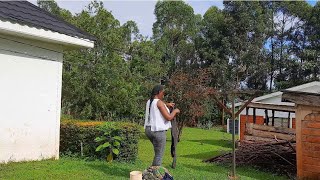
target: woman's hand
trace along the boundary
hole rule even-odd
[[[177,108],[172,111],[176,114],[179,114],[180,112],[181,111]]]
[[[166,104],[160,100],[157,102],[157,106],[159,109],[164,118],[169,121],[173,120],[175,116],[179,113],[180,113],[180,110],[178,109],[174,109],[170,114],[168,111],[166,107],[165,106],[167,103]],[[172,104],[174,104],[173,102]]]

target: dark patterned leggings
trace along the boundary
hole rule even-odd
[[[155,153],[153,161],[152,166],[161,166],[162,162],[162,158],[164,153],[166,142],[166,131],[151,131],[151,127],[149,126],[147,126],[145,130],[145,133],[146,135],[153,145],[154,149],[154,153]]]

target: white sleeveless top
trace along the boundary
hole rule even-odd
[[[166,120],[162,115],[158,107],[157,106],[157,101],[158,103],[159,99],[154,99],[151,104],[150,111],[150,120],[148,123],[149,115],[149,111],[150,99],[149,99],[146,104],[145,122],[144,127],[145,129],[146,127],[147,126],[151,126],[151,131],[160,131],[169,130],[167,129],[171,128],[171,122]],[[166,105],[165,106],[166,108],[169,113],[171,113],[170,112]]]

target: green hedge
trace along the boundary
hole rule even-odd
[[[103,135],[103,131],[101,130],[103,127],[104,131],[109,130],[118,130],[118,136],[122,137],[119,155],[114,160],[121,161],[132,161],[136,160],[138,153],[138,142],[140,135],[140,129],[138,125],[132,123],[122,122],[112,122],[90,121],[83,121],[70,120],[66,121],[62,121],[60,128],[60,153],[72,155],[81,156],[81,142],[82,144],[82,153],[84,157],[100,159],[105,159],[108,153],[98,152],[94,151],[99,144],[93,140],[97,137]]]

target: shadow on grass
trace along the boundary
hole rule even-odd
[[[228,148],[232,148],[232,142],[230,140],[218,139],[219,140],[213,139],[206,139],[202,140],[187,140],[193,142],[198,142],[200,146],[201,145],[206,144],[217,146]]]
[[[227,153],[227,151],[211,151],[209,152],[200,153],[194,154],[182,155],[179,157],[191,158],[195,159],[206,160],[210,158],[214,158],[213,157]]]
[[[87,165],[91,168],[95,170],[98,170],[104,173],[105,175],[106,173],[106,177],[115,176],[117,177],[128,178],[128,175],[131,170],[130,168],[122,168],[118,166],[114,166],[100,165],[95,164],[97,165],[90,164],[92,165]]]

